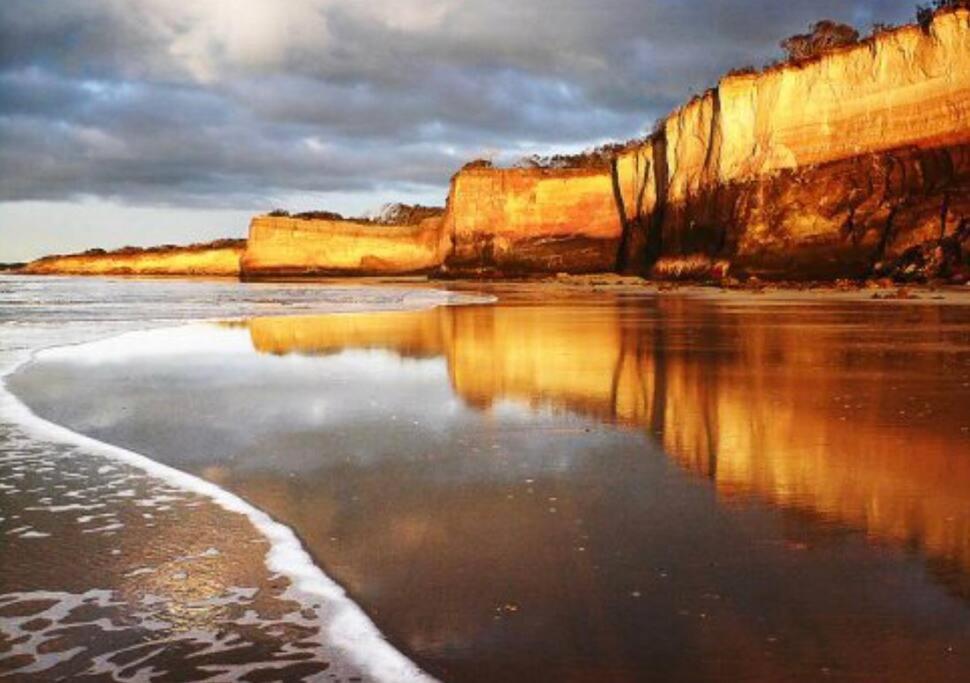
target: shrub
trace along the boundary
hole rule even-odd
[[[296,213],[291,217],[306,220],[328,220],[339,221],[344,220],[344,217],[340,214],[336,212],[320,210]]]
[[[970,0],[933,0],[932,4],[926,5],[921,4],[916,6],[916,16],[917,22],[924,31],[929,31],[930,26],[936,13],[945,10],[956,9],[961,8],[970,9]]]
[[[811,26],[811,32],[806,34],[800,34],[787,38],[780,43],[781,47],[787,52],[789,59],[793,61],[811,59],[821,55],[835,48],[856,44],[859,39],[859,32],[850,26],[829,20],[822,20]]]

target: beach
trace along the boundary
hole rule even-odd
[[[133,676],[151,666],[181,680],[240,680],[433,678],[453,681],[814,680],[958,681],[970,664],[970,422],[970,307],[962,290],[917,290],[912,300],[875,300],[870,291],[751,293],[689,288],[663,292],[629,282],[503,283],[364,283],[348,286],[20,278],[3,301],[8,392],[33,418],[4,404],[2,530],[15,552],[3,553],[0,666],[24,678],[56,665],[44,652],[69,652],[73,675],[90,670]],[[152,643],[180,643],[153,656]],[[352,630],[333,615],[351,614]]]

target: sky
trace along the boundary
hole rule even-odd
[[[719,76],[733,67],[762,64],[781,56],[778,41],[825,17],[849,23],[866,33],[873,23],[910,21],[914,3],[897,0],[263,0],[1,0],[0,5],[0,263],[98,247],[190,242],[245,235],[250,215],[279,207],[294,210],[329,209],[356,216],[395,201],[443,205],[450,177],[464,162],[484,156],[505,163],[533,153],[574,152],[605,142],[641,136],[675,106],[716,83]]]

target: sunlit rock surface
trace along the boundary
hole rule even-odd
[[[142,249],[138,248],[127,248],[113,251],[95,250],[79,254],[49,256],[31,262],[23,268],[23,272],[33,274],[133,275],[182,275],[235,276],[239,275],[239,263],[246,241],[227,239],[209,243],[185,246],[167,246]]]
[[[330,219],[313,219],[283,216],[257,216],[251,222],[247,249],[242,259],[242,277],[251,279],[263,277],[329,275],[379,275],[426,273],[442,262],[447,244],[447,237],[442,233],[440,216],[431,216],[412,222],[390,224],[358,220]]]
[[[585,168],[550,169],[536,168],[503,169],[486,166],[469,166],[458,172],[452,180],[444,226],[454,245],[446,261],[447,271],[515,274],[537,272],[598,272],[614,270],[622,230],[609,169]]]
[[[445,216],[403,215],[390,222],[262,215],[253,219],[241,269],[246,278],[327,275],[392,275],[435,272],[441,275],[479,277],[620,270],[663,278],[720,279],[726,274],[781,279],[831,279],[889,275],[905,279],[940,277],[960,283],[970,278],[970,10],[939,12],[927,27],[903,26],[815,58],[729,76],[667,117],[650,137],[614,152],[612,160],[592,158],[550,168],[496,168],[487,163],[470,163],[452,178]],[[190,253],[45,260],[29,267],[27,272],[233,273],[234,255]]]
[[[453,180],[446,223],[455,245],[448,263],[454,267],[543,272],[648,268],[661,257],[671,271],[678,258],[694,260],[682,268],[692,277],[706,274],[696,265],[707,260],[720,276],[720,260],[728,260],[736,273],[776,278],[862,277],[874,273],[915,245],[959,234],[965,250],[970,237],[970,11],[940,13],[926,32],[917,26],[905,26],[816,59],[723,78],[719,85],[671,114],[651,137],[618,153],[612,169],[463,169]]]
[[[630,242],[646,254],[646,263],[662,255],[668,258],[696,254],[730,259],[737,272],[780,278],[864,276],[918,244],[960,233],[966,250],[970,198],[970,12],[961,10],[938,14],[927,31],[908,25],[814,60],[770,68],[766,72],[726,76],[717,87],[673,113],[643,146],[623,152],[617,164],[628,228],[636,234]]]

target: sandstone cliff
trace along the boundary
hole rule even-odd
[[[398,212],[404,222],[386,223],[338,218],[310,218],[283,216],[257,216],[251,222],[247,247],[241,262],[241,276],[247,279],[296,276],[379,275],[396,275],[428,272],[442,262],[448,243],[441,229],[442,221],[438,211]]]
[[[204,244],[142,248],[129,247],[112,251],[97,249],[78,254],[47,256],[27,264],[19,271],[28,274],[127,275],[178,275],[237,276],[239,272],[239,263],[246,241],[227,239]]]
[[[649,138],[593,158],[542,168],[495,168],[488,164],[470,164],[453,176],[444,216],[398,210],[385,221],[346,220],[336,216],[259,216],[253,219],[240,273],[245,278],[328,275],[392,275],[435,272],[451,276],[492,276],[617,270],[661,277],[720,278],[727,274],[778,279],[822,279],[889,275],[902,279],[941,277],[956,282],[970,280],[970,10],[941,11],[923,26],[902,26],[814,58],[724,77],[716,87],[669,115]],[[233,252],[211,256],[218,266],[192,251],[181,260],[170,253],[115,258],[78,256],[46,259],[27,267],[27,272],[230,274],[236,270]]]
[[[446,260],[446,269],[467,272],[514,274],[541,272],[600,272],[614,270],[622,231],[613,193],[613,185],[608,168],[516,168],[502,169],[479,165],[465,168],[453,178],[445,218],[445,230],[452,242],[452,249]]]
[[[905,26],[805,63],[793,63],[758,73],[728,76],[715,88],[671,115],[652,139],[620,160],[625,214],[649,260],[697,254],[731,261],[736,271],[771,277],[830,277],[867,275],[920,243],[955,235],[966,241],[970,207],[970,11],[960,10],[939,14],[925,32],[918,26]],[[648,198],[639,203],[633,198],[644,191]]]
[[[719,261],[737,273],[779,278],[854,277],[877,273],[917,245],[950,237],[949,248],[970,247],[970,11],[940,12],[926,29],[906,25],[812,60],[785,64],[760,72],[726,76],[715,88],[671,114],[650,138],[617,154],[611,167],[597,170],[513,170],[476,167],[460,171],[452,181],[445,224],[456,248],[447,263],[451,268],[549,271],[621,268],[674,274],[686,263],[696,266],[685,274],[703,274]]]

